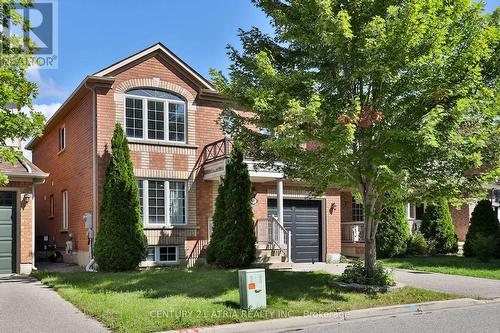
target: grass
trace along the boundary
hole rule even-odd
[[[399,268],[435,272],[439,273],[461,275],[475,277],[494,279],[500,279],[500,259],[492,259],[489,263],[482,262],[475,258],[468,258],[462,256],[451,255],[447,256],[432,256],[410,257],[383,259],[382,262],[387,266]]]
[[[456,296],[408,287],[395,291],[382,294],[371,295],[360,293],[339,292],[328,287],[328,281],[333,277],[326,273],[274,271],[266,271],[268,309],[247,312],[239,309],[239,301],[237,271],[231,270],[198,269],[193,271],[178,269],[159,269],[138,272],[118,273],[51,273],[37,272],[33,275],[57,291],[62,297],[74,304],[85,313],[97,319],[113,330],[119,332],[148,332],[266,319],[303,315],[307,312],[332,312],[389,305],[413,303],[456,298]]]

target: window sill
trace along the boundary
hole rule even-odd
[[[68,229],[61,229],[60,232],[62,234],[68,233]]]
[[[54,216],[49,216],[48,218],[51,220],[52,220],[56,217]]]
[[[154,140],[143,139],[133,138],[127,138],[129,143],[139,144],[152,145],[169,146],[174,147],[178,147],[195,149],[199,148],[199,146],[194,144],[183,143],[179,142],[173,142]]]

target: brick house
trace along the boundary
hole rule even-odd
[[[8,177],[8,183],[4,185],[0,186],[0,274],[20,273],[25,274],[29,274],[34,266],[34,262],[35,244],[34,240],[35,226],[34,218],[35,210],[35,201],[34,194],[36,185],[42,183],[48,175],[31,162],[24,158],[18,158],[13,164],[5,161],[0,161],[0,172]],[[18,141],[17,148],[20,149],[20,141]]]
[[[115,122],[122,123],[126,133],[139,186],[145,233],[148,239],[149,251],[143,265],[185,265],[195,262],[209,239],[212,217],[219,179],[224,173],[226,159],[231,147],[218,123],[222,100],[209,82],[164,46],[158,43],[85,78],[48,122],[42,136],[29,143],[28,149],[32,150],[33,162],[51,174],[37,190],[36,231],[37,236],[47,236],[63,250],[68,240],[72,241],[72,253],[64,255],[65,261],[86,265],[92,257],[87,227],[99,230],[98,210]],[[253,167],[258,161],[248,160],[254,195],[253,206],[261,261],[325,261],[339,256],[341,249],[341,189],[332,188],[322,197],[311,197],[304,183],[285,179],[282,173]],[[91,222],[86,226],[82,218],[87,212]]]
[[[64,259],[85,266],[92,256],[87,226],[94,232],[99,228],[98,210],[115,122],[121,123],[125,129],[139,186],[145,233],[149,243],[149,255],[142,265],[190,265],[198,260],[203,248],[209,241],[214,204],[220,177],[224,175],[227,156],[231,148],[231,141],[227,140],[218,122],[222,100],[210,82],[204,78],[163,45],[158,43],[85,78],[48,122],[42,137],[33,140],[27,147],[33,151],[33,162],[51,174],[44,183],[37,188],[36,236],[46,236],[60,248],[64,249],[68,240],[72,242],[72,251]],[[305,262],[336,260],[340,254],[357,257],[363,254],[362,206],[354,201],[350,190],[331,188],[321,197],[312,197],[303,182],[287,180],[281,172],[254,167],[259,162],[247,159],[253,188],[253,205],[260,261],[279,264],[283,261]],[[473,207],[465,205],[459,209],[450,208],[459,240],[464,240]],[[408,220],[411,230],[416,230],[422,218],[424,207],[409,204],[407,208]],[[89,214],[89,224],[85,225],[82,218],[84,214]]]

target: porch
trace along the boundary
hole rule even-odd
[[[340,207],[340,198],[337,190],[320,197],[312,197],[303,182],[286,180],[278,167],[267,166],[262,163],[251,158],[245,158],[252,184],[253,198],[252,204],[255,218],[255,232],[257,239],[257,250],[258,256],[257,265],[273,266],[277,268],[291,268],[290,262],[311,262],[326,261],[329,254],[340,256],[340,212],[335,211]],[[217,183],[224,174],[229,155],[232,148],[232,140],[225,138],[205,146],[200,157],[199,178],[206,182],[212,182],[214,191],[213,199],[215,202]],[[326,235],[329,228],[338,228],[330,231],[332,235],[328,241]],[[335,243],[337,250],[333,251],[331,244]]]

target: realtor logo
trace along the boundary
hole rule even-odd
[[[3,29],[3,34],[9,36],[13,36],[21,38],[27,38],[36,45],[36,49],[33,54],[29,59],[31,65],[37,65],[42,68],[49,69],[56,69],[58,66],[58,32],[57,0],[34,0],[32,6],[27,8],[22,6],[18,1],[15,9],[21,18],[30,22],[31,30],[27,31],[23,31],[21,24],[9,23],[8,27]]]

